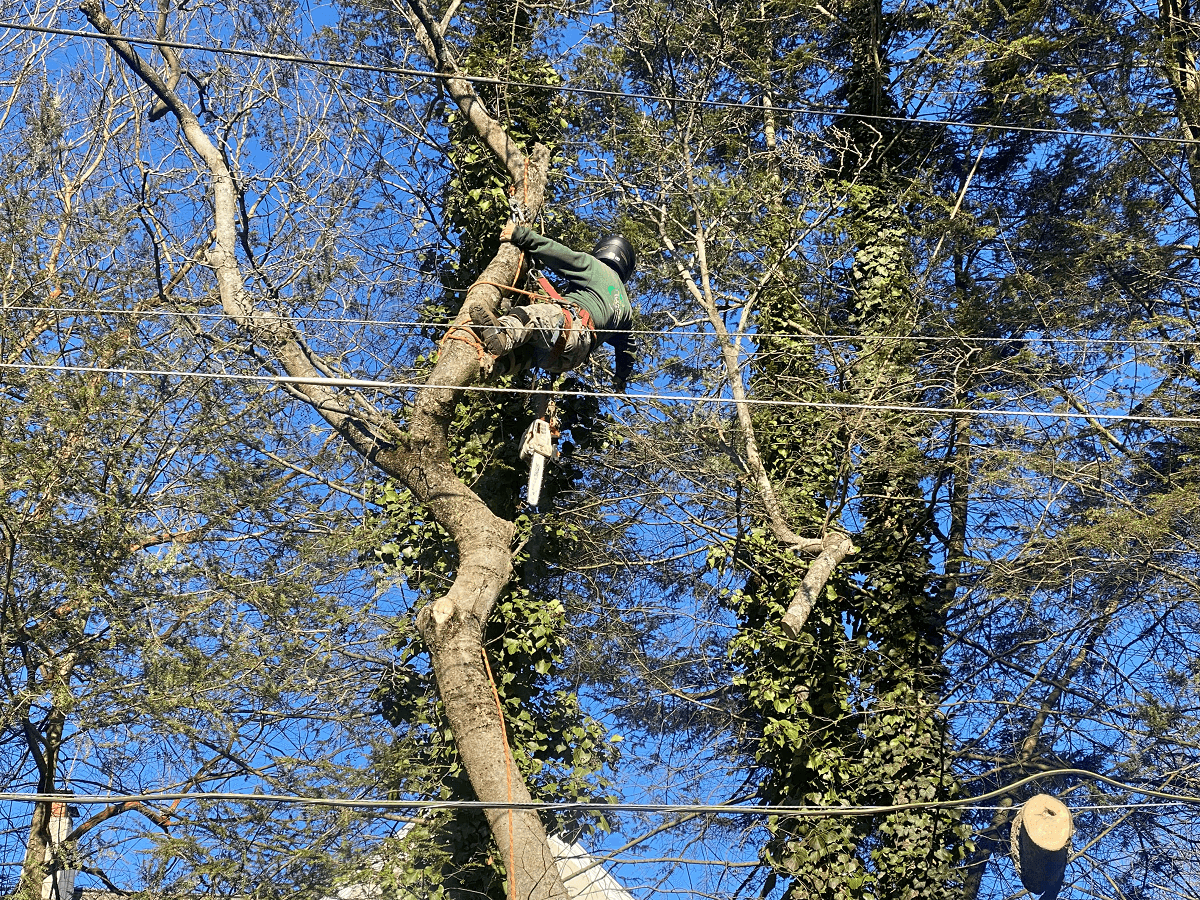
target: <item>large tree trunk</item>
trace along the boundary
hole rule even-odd
[[[465,341],[447,341],[429,378],[410,411],[408,432],[404,434],[384,412],[351,400],[325,382],[331,366],[314,364],[317,357],[288,318],[257,312],[237,261],[237,192],[226,161],[193,112],[121,36],[98,0],[81,0],[80,9],[137,76],[150,87],[179,123],[186,141],[207,166],[213,191],[214,238],[206,260],[214,270],[224,311],[295,378],[305,379],[294,388],[357,452],[384,473],[403,482],[453,537],[459,552],[459,568],[450,591],[421,612],[417,623],[429,648],[437,684],[465,770],[480,802],[498,805],[486,815],[499,850],[506,862],[512,893],[520,900],[564,900],[567,896],[538,814],[530,810],[507,812],[505,805],[530,801],[529,791],[516,767],[482,661],[482,634],[497,597],[511,577],[512,524],[498,517],[455,475],[448,448],[447,429],[462,389],[480,378],[480,355]],[[542,204],[549,162],[549,150],[538,144],[528,155],[488,114],[468,81],[451,77],[446,82],[449,93],[485,143],[506,166],[533,216]],[[418,35],[443,73],[458,71],[425,5],[413,2]],[[504,243],[479,281],[513,283],[522,257],[517,249]],[[476,301],[498,306],[499,289],[480,283],[469,290],[463,310]],[[461,311],[456,321],[464,324],[469,317]]]
[[[1175,0],[1159,0],[1159,27],[1162,44],[1162,69],[1174,96],[1177,116],[1185,140],[1182,148],[1187,160],[1188,176],[1192,191],[1190,202],[1194,221],[1200,223],[1200,148],[1197,143],[1200,139],[1200,70],[1192,46],[1196,29],[1190,6]]]
[[[40,900],[43,881],[52,870],[47,864],[47,853],[52,844],[50,826],[54,802],[42,801],[34,804],[27,849],[16,894],[18,900]],[[27,746],[39,769],[38,793],[46,795],[57,793],[56,774],[66,715],[61,706],[55,706],[48,715],[40,734],[27,724]],[[63,665],[68,677],[74,660],[67,660]]]
[[[498,712],[482,657],[482,619],[444,597],[423,611],[418,621],[430,651],[438,687],[464,768],[479,799],[499,803],[530,803],[531,796],[514,763],[501,727]],[[557,880],[557,869],[537,811],[490,808],[485,812],[492,833],[506,861],[510,879],[515,879],[515,894],[521,898],[566,897],[565,890]]]

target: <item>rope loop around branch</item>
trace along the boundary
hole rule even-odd
[[[492,370],[492,358],[474,331],[470,326],[461,324],[452,324],[438,344],[439,353],[443,352],[447,342],[452,340],[464,343],[471,347],[475,352],[481,373],[485,376]]]

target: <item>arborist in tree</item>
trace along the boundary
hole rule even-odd
[[[484,304],[473,304],[470,315],[485,349],[498,359],[525,345],[532,349],[532,359],[517,367],[536,366],[550,372],[564,372],[580,366],[601,342],[614,346],[616,358],[614,387],[621,394],[632,368],[633,354],[628,341],[634,312],[624,284],[635,270],[636,258],[632,245],[622,236],[608,236],[599,242],[591,254],[575,251],[524,226],[509,221],[499,236],[527,252],[539,266],[545,266],[569,283],[561,297],[550,288],[551,300],[515,308],[498,319]]]

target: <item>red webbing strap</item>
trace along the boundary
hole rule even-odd
[[[583,326],[594,333],[595,329],[590,313],[584,307],[572,307],[563,303],[561,307],[563,314],[564,320],[560,335],[551,352],[550,365],[556,364],[565,349],[568,335],[573,325],[574,317],[578,319]]]
[[[540,276],[537,280],[539,284],[548,295],[552,299],[556,301],[562,301],[562,297],[551,284],[545,276]]]

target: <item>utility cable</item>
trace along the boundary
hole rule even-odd
[[[1200,339],[1144,339],[1138,335],[1125,338],[1102,338],[1043,336],[984,337],[951,335],[906,335],[864,334],[848,335],[787,332],[748,331],[740,335],[730,335],[731,339],[756,339],[772,338],[814,342],[845,343],[876,341],[894,341],[898,343],[947,343],[1008,345],[1015,344],[1065,344],[1085,346],[1127,346],[1200,347]],[[93,315],[130,315],[150,317],[182,317],[216,320],[228,319],[225,312],[197,312],[163,309],[134,310],[101,307],[0,306],[2,312],[56,313],[70,316]],[[295,322],[316,324],[376,326],[416,331],[429,328],[449,328],[454,321],[415,321],[325,316],[307,316],[289,315],[289,319]],[[714,332],[694,329],[631,329],[628,334],[704,338],[718,338]]]
[[[717,804],[613,803],[581,801],[511,803],[458,800],[387,800],[364,798],[339,798],[229,792],[169,792],[126,795],[88,795],[0,792],[0,802],[66,802],[72,805],[93,805],[137,802],[146,803],[174,801],[210,801],[371,809],[413,809],[428,810],[455,809],[502,809],[548,811],[590,811],[631,813],[775,816],[810,818],[863,817],[905,812],[944,809],[981,808],[981,802],[1010,796],[1026,785],[1053,778],[1073,778],[1095,781],[1126,792],[1177,804],[1200,807],[1200,796],[1174,793],[1128,783],[1089,770],[1066,768],[1036,773],[980,795],[948,800],[865,806],[840,806]]]
[[[310,67],[344,69],[435,80],[455,78],[473,83],[507,87],[527,87],[542,90],[554,90],[583,95],[725,109],[761,110],[760,105],[749,102],[686,98],[677,96],[588,88],[564,84],[552,85],[501,78],[351,62],[326,60],[298,55],[240,48],[214,46],[133,36],[122,34],[120,40],[135,44],[287,62]],[[1151,143],[1163,143],[1184,146],[1200,143],[1199,139],[1067,129],[1054,129],[1029,126],[961,122],[945,119],[928,119],[849,112],[837,109],[811,106],[774,106],[775,111],[799,115],[832,116],[861,120],[988,131],[1013,132]],[[0,28],[21,31],[108,41],[110,36],[100,33],[4,21],[0,21]]]
[[[1090,424],[1097,421],[1114,422],[1167,424],[1179,426],[1200,426],[1200,417],[1133,415],[1117,413],[1080,413],[1076,412],[917,406],[896,404],[870,404],[750,398],[740,401],[726,397],[701,397],[693,395],[649,393],[624,393],[577,390],[564,390],[570,396],[620,400],[629,404],[650,400],[674,403],[691,403],[699,405],[732,405],[745,402],[748,406],[904,413],[948,417],[987,417],[1029,419],[1080,420]],[[282,385],[320,385],[325,387],[368,389],[392,392],[439,388],[487,393],[541,395],[545,390],[487,385],[458,385],[361,379],[218,373],[212,372],[118,368],[16,363],[0,363],[0,369],[68,372],[152,378],[171,377],[255,382]]]

